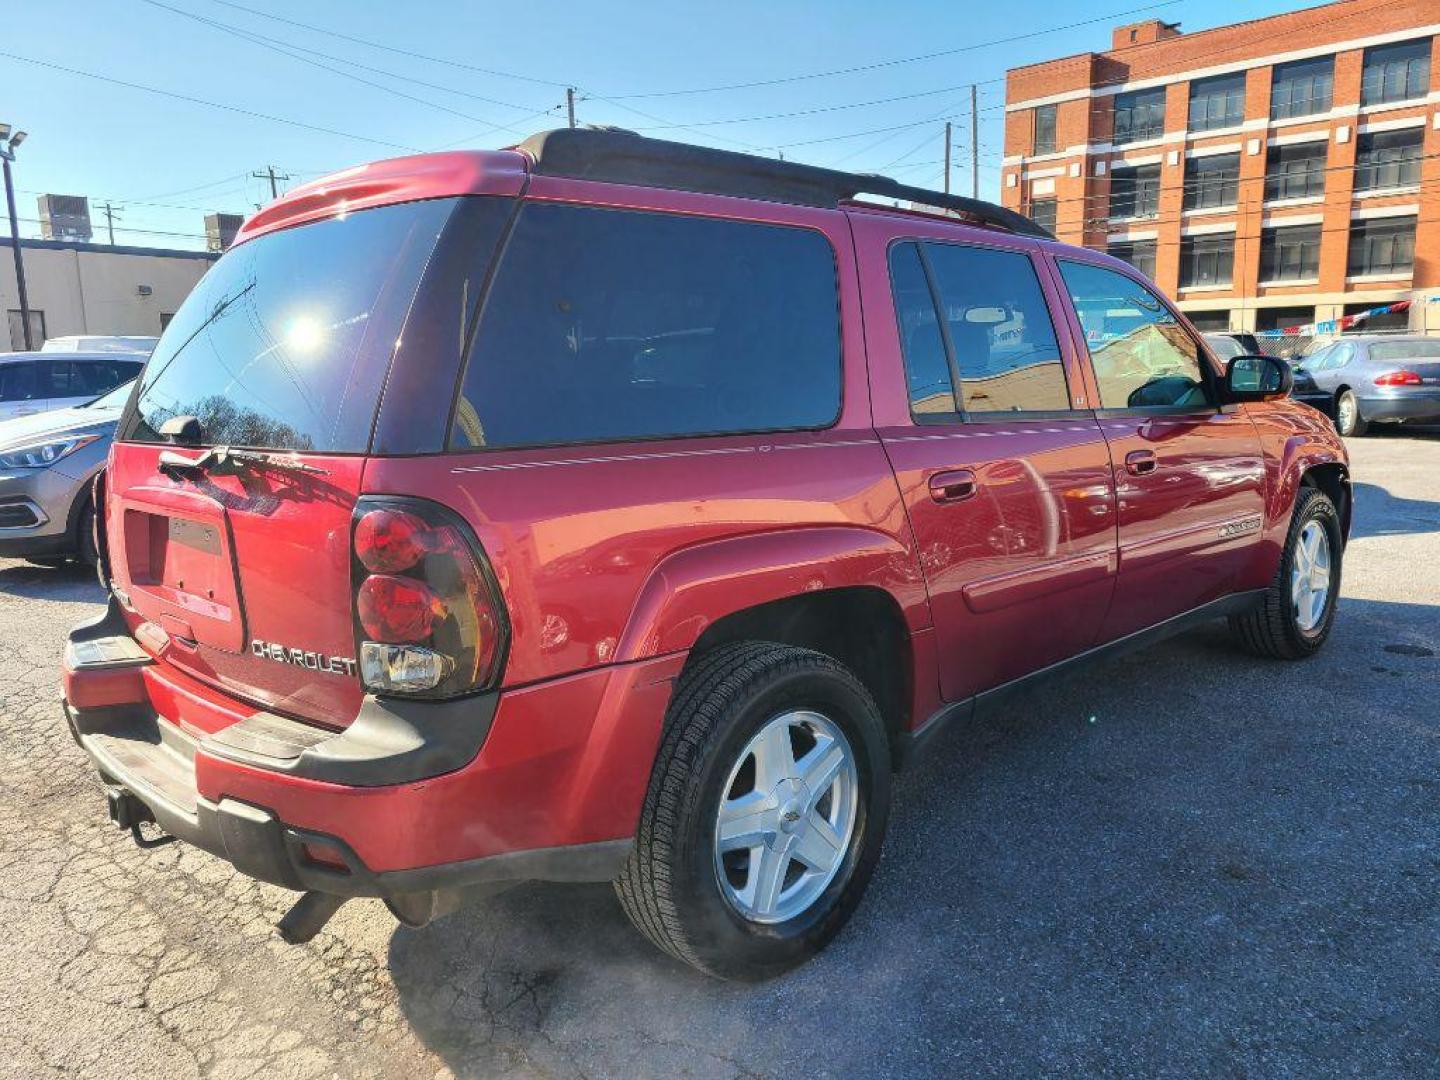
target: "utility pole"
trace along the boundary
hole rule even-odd
[[[567,87],[566,92],[566,96],[568,119],[568,126],[572,129],[576,127],[575,104],[575,87]]]
[[[978,116],[978,94],[977,85],[972,83],[970,87],[971,107],[971,142],[970,147],[972,187],[972,197],[978,199],[978,163],[979,159]]]
[[[258,179],[268,179],[271,193],[272,201],[278,198],[278,190],[277,181],[287,181],[294,178],[289,174],[277,174],[274,166],[270,164],[264,172],[252,172],[251,177]]]
[[[111,203],[107,200],[103,205],[103,212],[106,218],[109,241],[110,246],[115,246],[114,225],[114,220],[122,208],[113,207]]]
[[[949,194],[951,186],[952,125],[947,120],[944,131],[944,175],[943,190],[945,194]]]
[[[3,176],[8,210],[10,233],[18,291],[24,348],[27,352],[34,349],[27,289],[15,201],[11,166],[15,156],[15,150],[26,138],[26,132],[18,131],[11,135],[10,124],[0,124],[0,162],[3,166]]]

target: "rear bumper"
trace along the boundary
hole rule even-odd
[[[1440,391],[1418,388],[1411,392],[1400,392],[1390,395],[1361,397],[1358,401],[1361,416],[1366,420],[1381,421],[1412,420],[1440,420]]]
[[[603,881],[613,879],[628,856],[670,689],[684,657],[671,657],[602,669],[509,692],[445,703],[390,705],[372,698],[349,729],[336,733],[241,706],[147,656],[125,631],[123,617],[113,599],[106,616],[73,632],[65,660],[65,712],[70,729],[108,787],[134,795],[164,831],[224,859],[249,876],[286,887],[345,895],[390,897],[484,883],[527,880]]]

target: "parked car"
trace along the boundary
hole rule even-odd
[[[39,352],[0,353],[0,421],[85,404],[121,384],[134,381],[146,359],[143,355],[104,353],[80,353],[61,355]]]
[[[47,339],[42,345],[41,352],[109,352],[132,353],[148,356],[153,350],[158,341],[158,337],[140,336],[69,335]]]
[[[91,484],[104,466],[116,426],[133,384],[127,383],[84,405],[0,422],[0,557],[22,557],[40,565],[58,565],[77,558],[93,565],[95,557]]]
[[[1440,338],[1394,334],[1347,336],[1304,358],[1295,373],[1294,397],[1332,416],[1340,435],[1363,436],[1373,423],[1440,422]]]
[[[419,926],[466,890],[521,880],[612,881],[634,924],[661,949],[714,975],[753,980],[793,967],[823,946],[851,915],[881,854],[895,769],[933,748],[935,732],[999,704],[1009,692],[1207,619],[1228,617],[1241,645],[1264,656],[1303,659],[1322,647],[1332,627],[1351,503],[1345,450],[1325,418],[1287,399],[1289,368],[1265,357],[1219,364],[1159,292],[1122,261],[1048,240],[1029,220],[995,206],[862,176],[599,130],[536,135],[514,150],[397,158],[303,185],[251,218],[170,323],[118,428],[101,526],[111,596],[104,616],[72,633],[64,664],[66,716],[107,786],[112,820],[153,844],[157,827],[263,880],[305,892],[280,927],[290,941],[307,940],[348,895],[381,896],[404,922]],[[857,202],[862,194],[950,209],[951,216]]]
[[[1259,340],[1255,334],[1241,331],[1225,332],[1210,332],[1203,335],[1207,343],[1211,344],[1214,354],[1223,361],[1237,355],[1261,355],[1264,351]]]

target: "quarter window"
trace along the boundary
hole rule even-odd
[[[1325,187],[1325,175],[1328,145],[1325,141],[1271,147],[1268,154],[1264,196],[1269,201],[1322,195]]]
[[[1180,287],[1227,285],[1232,282],[1234,251],[1234,234],[1213,234],[1182,237],[1181,246]]]
[[[1148,410],[1203,407],[1208,404],[1199,346],[1157,294],[1126,275],[1088,264],[1061,261],[1061,272],[1083,328],[1100,392],[1101,407]]]
[[[1022,253],[941,243],[925,243],[922,250],[933,280],[944,340],[954,359],[950,369],[959,377],[958,400],[965,417],[1068,409],[1069,396],[1061,356],[1047,304],[1031,259]],[[917,379],[928,386],[931,372],[937,371],[926,323],[921,320],[905,345],[913,412],[926,412],[924,391],[917,392]],[[911,356],[918,342],[920,349],[912,363]]]
[[[1431,45],[1429,38],[1421,40],[1374,47],[1365,51],[1362,79],[1361,104],[1365,106],[1424,97],[1429,88]]]
[[[1193,81],[1190,86],[1189,127],[1190,131],[1201,131],[1238,126],[1242,123],[1244,115],[1245,73],[1238,73]]]
[[[1387,274],[1406,277],[1413,272],[1416,223],[1416,216],[1359,220],[1353,223],[1351,229],[1347,273],[1352,276]]]
[[[1419,185],[1421,176],[1424,130],[1422,126],[1408,129],[1361,134],[1358,138],[1355,189],[1359,191],[1371,191]]]
[[[537,203],[523,207],[498,265],[471,351],[450,442],[453,448],[510,447],[827,427],[837,419],[840,406],[840,345],[835,257],[827,238],[809,229],[656,213]]]
[[[1116,145],[1157,138],[1164,134],[1165,88],[1160,87],[1115,95],[1114,103],[1114,131],[1112,142]]]
[[[1262,283],[1267,282],[1317,278],[1319,274],[1321,229],[1319,224],[1264,229],[1262,233],[1260,279]]]
[[[1272,74],[1271,117],[1277,119],[1308,115],[1328,111],[1332,106],[1334,57],[1328,56],[1301,60],[1274,66]]]
[[[929,283],[916,243],[905,243],[892,248],[890,259],[892,287],[896,308],[897,324],[906,371],[910,409],[913,416],[952,415],[960,411],[954,392],[954,385]]]
[[[1201,156],[1188,159],[1184,198],[1184,209],[1206,209],[1235,206],[1238,201],[1238,186],[1240,167],[1240,154],[1235,153]]]

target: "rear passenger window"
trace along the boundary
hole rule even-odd
[[[1205,407],[1208,403],[1198,345],[1156,294],[1126,275],[1088,264],[1060,261],[1062,275],[1083,328],[1104,409],[1168,409]]]
[[[1068,409],[1069,395],[1057,340],[1047,304],[1031,259],[1022,253],[944,243],[924,243],[922,264],[914,245],[896,249],[891,264],[901,319],[913,414],[939,411],[951,392],[949,366],[934,357],[934,339],[928,327],[935,319],[933,305],[929,321],[909,308],[924,308],[919,287],[909,282],[928,265],[939,304],[943,347],[951,350],[960,381],[956,396],[966,418],[998,413],[1062,411]],[[944,387],[933,385],[943,377]]]
[[[838,418],[841,394],[840,330],[834,254],[825,237],[807,229],[653,213],[531,203],[521,211],[487,297],[467,368],[450,440],[451,448],[506,447],[827,427]]]
[[[0,401],[10,402],[34,400],[45,396],[41,391],[37,368],[39,366],[32,361],[0,365]]]
[[[896,308],[898,328],[906,371],[911,414],[915,416],[952,415],[959,411],[944,343],[940,330],[933,298],[917,245],[908,243],[892,247],[890,258],[892,285]]]

